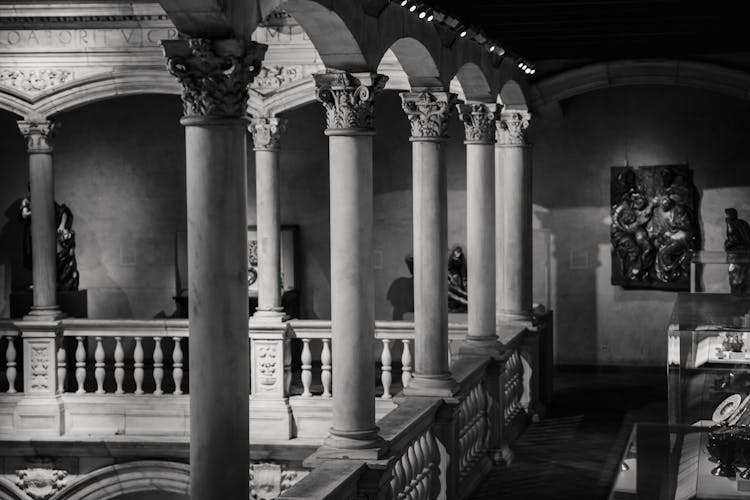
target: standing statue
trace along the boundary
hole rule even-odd
[[[448,307],[450,312],[466,312],[468,303],[467,278],[467,270],[466,259],[462,247],[456,246],[451,250],[448,262]]]
[[[693,232],[693,220],[687,207],[680,196],[676,194],[661,197],[660,206],[663,217],[663,230],[658,232],[654,236],[654,243],[657,249],[655,267],[656,275],[659,280],[666,283],[689,279],[689,268],[691,251],[695,248],[695,238]]]
[[[75,233],[72,228],[73,222],[73,215],[71,211],[66,205],[55,202],[55,214],[57,239],[56,252],[57,286],[58,291],[74,291],[79,289],[79,277],[75,253]],[[32,265],[31,248],[31,199],[29,195],[21,201],[19,217],[24,224],[24,239],[23,246],[25,267],[31,269]]]
[[[629,281],[638,281],[646,278],[653,263],[653,256],[654,250],[648,235],[647,226],[652,217],[654,206],[643,194],[631,188],[623,197],[620,203],[612,207],[611,239],[618,259],[623,277]]]
[[[733,208],[725,209],[726,219],[726,237],[724,245],[726,251],[729,264],[728,271],[731,294],[740,295],[746,293],[746,280],[749,264],[741,262],[737,262],[737,252],[750,252],[750,226],[745,220],[739,219],[737,210]]]

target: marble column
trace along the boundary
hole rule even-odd
[[[530,115],[527,111],[511,110],[501,112],[497,125],[495,156],[496,232],[497,279],[496,306],[498,320],[530,320],[532,315],[532,187],[530,155],[525,132],[530,122]]]
[[[409,395],[452,396],[459,386],[450,374],[447,357],[448,343],[447,267],[446,263],[447,235],[447,181],[445,151],[448,120],[456,100],[455,94],[443,92],[402,92],[401,96],[403,109],[410,121],[412,149],[414,229],[413,233],[414,267],[415,374],[403,393]]]
[[[183,115],[181,122],[185,127],[188,243],[190,342],[190,476],[191,498],[247,498],[249,461],[249,352],[248,329],[246,180],[246,115],[247,87],[257,73],[266,47],[252,42],[232,40],[185,39],[162,41],[169,71],[183,86]]]
[[[465,134],[467,178],[467,249],[468,327],[466,346],[470,348],[477,347],[497,347],[495,308],[495,253],[494,162],[493,147],[495,140],[495,104],[474,103],[458,104],[459,115],[465,126]]]
[[[20,131],[27,141],[27,151],[29,155],[29,177],[31,204],[32,277],[33,281],[33,304],[27,319],[54,319],[62,315],[56,298],[57,279],[56,260],[57,234],[55,221],[54,176],[51,141],[58,126],[55,122],[41,119],[18,121]]]
[[[331,284],[333,424],[325,444],[327,448],[352,450],[363,449],[379,449],[382,442],[375,424],[375,382],[373,366],[374,310],[374,293],[372,251],[373,205],[373,116],[375,95],[384,87],[387,77],[375,74],[352,74],[328,69],[325,73],[315,74],[316,96],[326,110],[327,128],[325,132],[329,139],[330,183]]]
[[[279,168],[280,137],[285,127],[285,120],[277,118],[264,118],[251,118],[249,129],[253,137],[256,169],[256,204],[258,255],[258,306],[253,316],[253,320],[272,321],[281,321],[286,317],[281,304],[280,225],[280,201]]]

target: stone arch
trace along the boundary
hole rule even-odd
[[[4,477],[0,477],[0,500],[27,500],[27,495],[10,480]]]
[[[466,100],[469,101],[475,101],[489,103],[495,102],[496,97],[493,93],[490,84],[485,75],[479,66],[472,62],[467,62],[459,68],[454,78],[458,83]],[[454,87],[455,83],[450,86]]]
[[[630,85],[676,85],[713,91],[742,99],[750,99],[750,74],[709,63],[679,60],[622,60],[589,65],[569,70],[541,81],[534,86],[533,107],[555,102],[591,91],[607,88]]]
[[[406,37],[396,40],[384,54],[378,67],[380,73],[382,67],[387,75],[389,67],[394,65],[388,63],[394,57],[400,70],[405,73],[410,88],[438,88],[442,87],[440,72],[433,56],[424,44],[412,37]]]
[[[162,491],[185,495],[189,495],[189,465],[184,463],[152,460],[144,460],[111,465],[97,470],[80,478],[57,494],[51,497],[50,500],[108,500],[125,494],[149,491]]]
[[[512,110],[521,110],[528,111],[528,109],[525,95],[520,85],[514,80],[508,80],[502,87],[498,95],[498,103],[503,104],[503,109]]]
[[[28,117],[32,112],[32,105],[22,97],[10,89],[0,88],[0,109],[8,111],[21,117]]]

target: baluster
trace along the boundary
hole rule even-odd
[[[309,344],[311,339],[302,339],[303,343],[303,348],[301,356],[302,370],[301,376],[303,385],[303,390],[302,397],[308,397],[312,396],[310,389],[312,378],[312,357]]]
[[[174,343],[174,348],[172,357],[173,361],[173,370],[172,374],[175,386],[174,395],[180,395],[184,393],[181,388],[181,384],[183,379],[183,353],[181,347],[181,337],[173,337]]]
[[[161,387],[163,379],[163,360],[164,358],[161,346],[161,337],[154,337],[155,345],[153,355],[153,375],[155,383],[154,395],[162,395],[163,391]]]
[[[448,353],[447,351],[448,365],[450,368],[452,360],[451,350],[452,342],[453,342],[450,338],[448,341]]]
[[[408,451],[401,456],[400,461],[402,466],[404,470],[404,485],[403,487],[404,497],[411,498],[412,480],[414,476],[413,471],[412,465],[409,460]]]
[[[65,392],[65,380],[67,375],[66,358],[66,352],[63,343],[62,338],[57,353],[57,392],[61,393]]]
[[[76,374],[77,388],[76,393],[81,394],[85,393],[84,385],[86,374],[85,365],[86,351],[84,347],[82,336],[77,336],[77,346],[75,354],[76,360]]]
[[[403,492],[406,481],[406,474],[401,463],[401,460],[397,460],[394,464],[393,471],[393,477],[391,481],[392,494],[392,498],[400,499],[404,498]]]
[[[331,371],[332,367],[331,363],[332,361],[330,347],[330,339],[322,339],[322,343],[321,362],[322,366],[321,379],[323,387],[323,397],[331,397],[331,384],[332,376]]]
[[[140,337],[135,337],[136,344],[134,351],[134,378],[136,386],[135,393],[139,395],[143,394],[142,384],[144,377],[144,353],[141,342],[142,338]]]
[[[382,399],[391,399],[392,397],[390,390],[392,382],[392,358],[390,350],[390,339],[382,339],[383,347],[382,349],[381,362],[382,367],[381,380],[383,388],[383,392]]]
[[[421,477],[420,476],[423,470],[423,466],[421,458],[418,448],[418,441],[410,445],[407,451],[409,461],[411,462],[413,470],[413,476],[411,481],[412,489],[412,493],[411,497],[417,499],[421,499],[423,491],[420,487],[421,481],[420,482]]]
[[[410,350],[410,339],[403,339],[402,368],[402,383],[403,387],[407,387],[409,382],[412,377],[412,356]]]
[[[114,354],[114,375],[116,383],[116,394],[123,394],[124,392],[123,388],[124,372],[124,350],[122,346],[121,337],[115,337],[116,344]]]
[[[8,344],[6,350],[6,377],[9,384],[8,393],[16,393],[15,383],[17,375],[16,351],[14,343],[15,336],[7,336]]]
[[[102,394],[105,392],[103,387],[105,372],[105,354],[102,343],[102,337],[95,337],[96,342],[95,357],[95,377],[97,384],[96,394]]]
[[[284,364],[284,396],[289,396],[291,386],[292,376],[291,366],[292,364],[291,339],[284,339],[284,354],[283,358]]]

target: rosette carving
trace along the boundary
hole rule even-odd
[[[18,126],[21,133],[27,141],[27,152],[32,153],[38,153],[51,152],[52,148],[51,141],[59,128],[59,123],[46,120],[24,120],[18,122]]]
[[[456,100],[456,94],[444,92],[421,92],[417,93],[407,92],[401,92],[402,107],[410,122],[412,138],[445,138],[447,134],[448,121]]]
[[[286,123],[286,119],[274,118],[268,118],[262,117],[260,118],[252,118],[250,122],[249,129],[252,135],[255,149],[279,149],[281,134],[285,131]]]
[[[368,75],[370,78],[360,78],[346,72],[328,70],[330,71],[313,75],[316,86],[316,99],[322,103],[326,111],[327,125],[328,129],[373,129],[374,107],[374,96],[383,89],[388,78],[384,75]]]
[[[514,110],[512,111],[505,111],[500,113],[500,118],[497,122],[497,132],[496,139],[498,145],[516,145],[521,146],[526,145],[526,130],[530,124],[531,115],[526,111]]]
[[[465,137],[466,141],[471,142],[494,143],[495,139],[495,114],[496,104],[474,103],[457,104],[459,116],[465,126]]]
[[[162,42],[169,72],[177,78],[182,86],[183,114],[185,118],[204,117],[226,118],[245,116],[248,96],[248,86],[261,69],[261,62],[267,47],[261,44],[233,39],[225,40],[214,40],[196,38],[184,40],[166,40]]]

